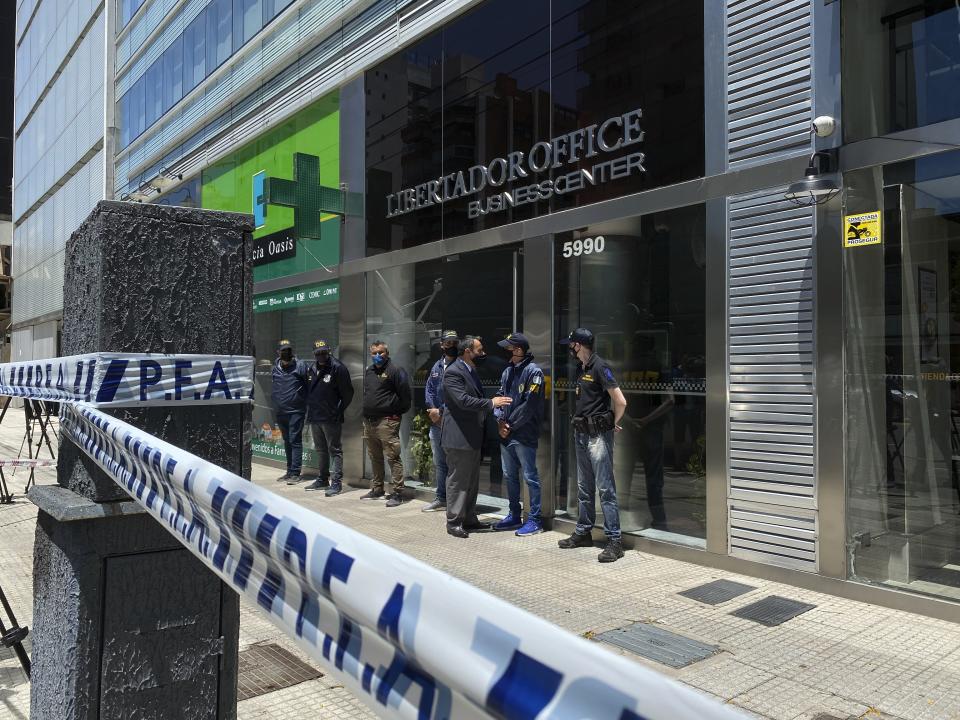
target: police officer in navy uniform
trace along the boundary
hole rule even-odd
[[[305,417],[306,379],[306,364],[295,357],[292,343],[284,338],[278,345],[278,358],[274,364],[271,375],[272,380],[271,397],[277,423],[283,437],[287,468],[286,473],[278,478],[279,481],[287,481],[300,482],[302,461],[302,435]]]
[[[422,512],[436,512],[446,509],[446,479],[448,472],[445,451],[441,445],[441,429],[444,404],[442,382],[445,369],[457,359],[460,339],[456,331],[448,329],[441,334],[441,358],[433,365],[425,386],[425,406],[431,424],[429,434],[435,471],[436,491],[435,499],[426,506],[422,508]]]
[[[345,411],[353,399],[354,391],[348,369],[337,359],[332,356],[328,343],[321,338],[314,342],[315,363],[308,368],[306,378],[307,395],[306,400],[307,416],[318,457],[319,475],[305,490],[318,490],[326,487],[325,495],[329,497],[342,492],[343,458],[341,439]],[[330,479],[332,458],[332,481]]]
[[[616,489],[613,470],[613,454],[614,434],[622,430],[620,423],[627,406],[626,400],[609,365],[593,351],[595,339],[592,331],[579,327],[560,343],[567,345],[570,355],[578,361],[575,412],[572,420],[577,461],[578,491],[578,521],[574,534],[559,541],[558,546],[564,549],[592,546],[591,532],[595,521],[595,494],[599,491],[607,544],[597,559],[602,563],[614,562],[623,556]]]
[[[498,396],[511,397],[511,405],[499,407],[494,412],[497,421],[501,447],[502,468],[508,491],[509,509],[507,516],[493,527],[497,531],[514,530],[516,535],[522,537],[542,532],[541,503],[541,488],[536,459],[543,414],[543,371],[534,361],[527,338],[516,331],[497,343],[510,354],[510,364],[503,372]],[[526,522],[522,517],[520,476],[521,472],[528,488],[530,501]]]

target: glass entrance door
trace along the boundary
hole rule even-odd
[[[847,297],[847,432],[848,536],[852,576],[930,594],[960,599],[960,153],[951,153],[885,167],[880,178],[871,170],[854,177],[847,205],[865,202],[858,189],[881,180],[882,214],[881,243],[846,249]]]
[[[481,337],[489,357],[487,362],[478,368],[486,395],[491,398],[499,387],[500,376],[507,363],[506,355],[495,344],[523,321],[522,295],[523,258],[521,245],[514,245],[476,251],[367,273],[367,341],[382,340],[388,344],[392,361],[404,368],[410,375],[414,393],[413,408],[403,418],[400,434],[406,482],[409,486],[435,486],[432,448],[423,431],[429,427],[425,407],[425,386],[434,365],[441,356],[440,335],[445,330]],[[487,510],[506,508],[506,491],[503,480],[495,422],[491,423],[481,466],[480,503]],[[365,476],[370,474],[369,459],[365,458]]]

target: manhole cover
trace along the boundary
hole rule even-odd
[[[278,645],[272,644],[255,645],[239,653],[238,701],[262,695],[277,690],[293,686],[308,680],[320,677],[322,673],[301,661],[288,651]]]
[[[804,603],[779,596],[770,596],[759,601],[743,607],[730,613],[734,616],[754,621],[770,627],[777,626],[816,607],[816,605]]]
[[[756,589],[755,587],[733,581],[721,579],[683,591],[678,594],[703,603],[711,605],[721,604],[741,595]]]
[[[626,627],[605,632],[595,636],[600,640],[622,648],[639,655],[674,668],[681,668],[711,656],[719,652],[721,648],[690,639],[656,626],[643,623],[635,623]]]

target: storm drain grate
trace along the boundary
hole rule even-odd
[[[777,626],[816,607],[816,605],[801,602],[778,596],[770,596],[759,601],[743,607],[730,613],[734,616],[754,621],[769,627]]]
[[[690,639],[656,626],[643,623],[635,623],[628,626],[605,632],[595,636],[600,640],[622,648],[646,658],[674,668],[682,668],[718,653],[721,648]]]
[[[301,661],[288,651],[276,644],[253,645],[239,654],[238,701],[240,701],[292,686],[322,676],[321,672]]]
[[[710,605],[717,605],[725,602],[756,589],[755,587],[733,581],[721,579],[683,591],[677,594]]]

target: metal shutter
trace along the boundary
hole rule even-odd
[[[728,460],[731,554],[755,558],[766,553],[770,562],[816,570],[815,531],[815,420],[813,357],[814,331],[813,258],[814,217],[812,208],[798,207],[783,198],[784,187],[729,198],[728,211],[728,269],[729,433]],[[765,508],[766,519],[747,522],[747,506]],[[783,555],[784,539],[799,552]]]
[[[812,91],[812,0],[728,0],[726,7],[727,41],[726,49],[727,75],[727,135],[728,163],[731,168],[768,161],[772,158],[811,151]]]

